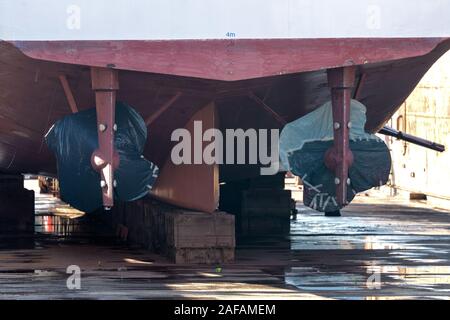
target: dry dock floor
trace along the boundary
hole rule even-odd
[[[28,239],[19,236],[0,239],[0,299],[203,299],[413,299],[450,299],[450,212],[431,208],[425,204],[400,200],[361,196],[343,212],[343,217],[326,217],[298,204],[299,213],[296,220],[292,222],[290,236],[247,240],[237,246],[235,263],[223,265],[174,265],[161,257],[138,248],[131,248],[105,236],[83,232],[77,227],[78,219],[71,219],[69,223],[51,208],[61,204],[51,196],[37,195],[36,238]],[[69,265],[78,265],[81,269],[81,289],[69,290],[66,285],[67,276],[66,269]],[[46,216],[46,210],[53,212]]]

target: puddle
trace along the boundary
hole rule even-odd
[[[352,212],[347,216],[339,218],[329,218],[302,208],[301,212],[291,224],[291,251],[296,253],[296,262],[311,265],[308,269],[295,267],[286,268],[284,275],[287,284],[314,294],[319,294],[329,297],[343,299],[406,299],[410,298],[445,299],[450,298],[450,220],[446,214],[429,218],[406,219],[409,208],[384,211],[389,214],[380,213],[373,215],[362,212],[359,216]],[[415,216],[418,209],[413,209]]]
[[[7,292],[0,291],[0,297],[23,298],[164,298],[256,298],[261,297],[282,298],[327,298],[357,300],[426,299],[450,299],[450,216],[443,213],[437,214],[433,211],[421,212],[418,208],[398,207],[378,204],[349,206],[340,218],[329,218],[300,205],[296,221],[292,221],[290,235],[283,237],[267,236],[240,242],[236,252],[236,262],[221,266],[181,266],[172,264],[160,257],[145,251],[111,245],[113,237],[105,227],[105,216],[85,216],[50,195],[36,194],[35,234],[27,237],[22,235],[0,240],[0,288],[8,287]],[[68,264],[80,264],[83,271],[83,290],[76,292],[67,291],[65,285],[65,269]],[[12,245],[11,239],[19,241],[16,246]]]

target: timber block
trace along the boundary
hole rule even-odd
[[[187,211],[179,211],[170,213],[165,216],[166,222],[165,235],[166,241],[164,249],[167,255],[177,263],[213,263],[230,262],[234,260],[235,237],[234,236],[234,216],[221,212],[208,213]]]
[[[0,233],[13,233],[17,232],[32,233],[34,232],[34,192],[23,187],[23,175],[4,175],[0,177]]]
[[[284,235],[289,233],[290,229],[291,203],[291,194],[290,190],[269,189],[249,189],[242,192],[242,202],[241,211],[238,217],[238,234],[243,236],[276,235]]]
[[[290,219],[293,208],[290,190],[284,190],[285,186],[285,173],[278,173],[277,175],[269,176],[262,176],[250,179],[246,179],[227,182],[221,185],[220,192],[220,209],[235,215],[236,219],[236,233],[239,239],[271,235],[272,236],[283,236],[289,233],[290,229]]]
[[[145,199],[116,206],[113,211],[114,221],[120,230],[127,229],[127,241],[131,243],[141,245],[152,251],[163,255],[175,263],[184,264],[214,264],[232,262],[234,258],[235,242],[235,223],[234,216],[223,212],[205,213],[176,208],[150,199]]]

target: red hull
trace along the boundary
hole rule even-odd
[[[56,42],[0,42],[0,170],[11,172],[56,172],[55,163],[43,140],[44,135],[55,121],[72,112],[58,76],[66,75],[78,108],[82,109],[95,106],[94,95],[91,89],[89,66],[119,68],[120,88],[116,98],[131,104],[150,124],[145,156],[160,167],[164,166],[171,147],[170,136],[173,129],[185,127],[188,120],[201,108],[214,100],[221,128],[280,128],[283,122],[289,122],[313,110],[331,97],[327,82],[326,69],[357,64],[357,86],[354,95],[367,106],[367,130],[374,133],[386,122],[410,93],[424,74],[438,58],[450,48],[450,40],[441,38],[418,39],[325,39],[303,40],[228,40],[194,41],[78,41]],[[259,174],[258,167],[222,166],[220,174],[222,180]],[[255,95],[275,112],[269,112],[253,95]]]

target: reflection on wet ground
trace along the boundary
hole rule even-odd
[[[291,226],[291,250],[298,253],[297,259],[302,262],[302,268],[291,267],[286,273],[286,282],[311,293],[324,295],[331,298],[354,299],[379,299],[426,298],[449,299],[450,292],[450,215],[444,212],[440,212],[422,207],[418,207],[364,203],[357,203],[348,207],[344,212],[344,218],[326,218],[319,214],[312,213],[303,207],[304,212]]]
[[[104,228],[100,228],[105,220],[86,217],[50,196],[37,195],[36,218],[36,236],[31,238],[32,245],[19,248],[4,241],[0,247],[0,299],[70,299],[74,298],[97,299],[146,299],[155,298],[280,299],[450,299],[450,214],[425,207],[395,202],[388,204],[365,197],[345,209],[342,217],[325,217],[300,205],[297,220],[292,222],[290,236],[247,240],[237,247],[235,264],[219,265],[174,265],[163,258],[138,248],[131,248],[119,242]],[[66,269],[68,265],[78,265],[81,269],[81,290],[69,290],[66,285],[67,276]]]
[[[108,241],[112,241],[113,234],[106,225],[108,217],[103,217],[100,215],[86,215],[82,212],[71,207],[57,198],[47,194],[42,194],[36,193],[35,198],[35,239],[47,242],[51,240],[59,242],[69,242],[88,243],[93,241],[98,242],[102,237]]]

